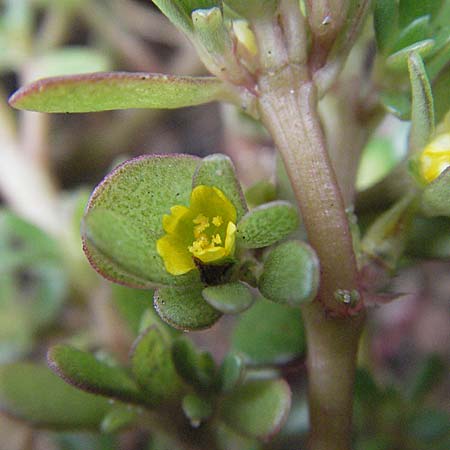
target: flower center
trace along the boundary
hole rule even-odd
[[[223,218],[220,216],[216,216],[211,219],[200,213],[196,218],[193,219],[194,227],[194,237],[195,239],[192,244],[188,249],[194,256],[201,256],[206,252],[214,249],[218,247],[223,247],[223,242],[219,232],[219,228],[223,223]]]

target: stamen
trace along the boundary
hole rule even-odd
[[[215,216],[212,220],[213,225],[217,226],[215,227],[220,227],[222,225],[223,221],[222,217],[220,216]]]
[[[203,215],[204,214],[199,214],[194,220],[193,218],[193,223],[197,225],[194,228],[194,237],[199,238],[202,232],[203,233],[210,225],[209,220],[210,219]]]

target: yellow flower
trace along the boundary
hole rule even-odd
[[[450,132],[437,135],[424,149],[419,158],[420,169],[422,176],[426,182],[430,183],[440,175],[446,168],[450,166]]]
[[[205,264],[218,263],[225,258],[234,255],[236,226],[236,209],[223,192],[215,187],[201,185],[194,188],[191,194],[189,207],[178,205],[171,207],[171,215],[163,215],[163,228],[166,234],[157,241],[157,251],[163,260],[167,271],[174,275],[181,275],[196,268],[194,258]]]

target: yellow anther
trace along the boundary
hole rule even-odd
[[[223,224],[223,220],[221,216],[215,216],[212,220],[213,225],[217,227],[219,227]]]
[[[197,238],[210,226],[208,218],[202,214],[199,214],[194,220],[193,218],[193,223],[197,225],[194,228],[194,236]]]
[[[219,234],[216,234],[216,235],[212,237],[212,244],[216,244],[218,245],[222,244],[222,240]]]

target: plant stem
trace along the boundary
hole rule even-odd
[[[356,288],[357,268],[348,221],[342,198],[326,147],[324,136],[317,111],[317,99],[314,85],[294,66],[286,66],[279,72],[272,75],[268,74],[260,78],[259,87],[261,93],[260,100],[260,112],[262,121],[271,134],[277,147],[283,158],[301,213],[310,244],[316,251],[321,263],[321,274],[319,299],[326,309],[337,315],[344,316],[348,314],[347,306],[335,300],[334,295],[338,289],[351,291]]]
[[[271,134],[283,158],[302,216],[309,241],[320,259],[321,273],[319,293],[316,301],[303,308],[308,344],[309,395],[311,430],[309,445],[310,450],[350,450],[354,375],[358,342],[365,314],[352,317],[347,305],[336,300],[335,293],[338,289],[350,291],[357,288],[357,266],[348,222],[344,204],[327,150],[325,140],[317,110],[317,99],[316,90],[306,71],[295,65],[287,65],[277,72],[267,73],[259,79],[260,100],[260,112],[262,121]]]
[[[332,318],[328,317],[319,303],[315,302],[306,306],[302,310],[308,344],[307,364],[308,368],[308,396],[310,416],[310,424],[309,449],[314,450],[351,450],[352,429],[353,389],[359,339],[364,322],[364,313],[352,318]]]

